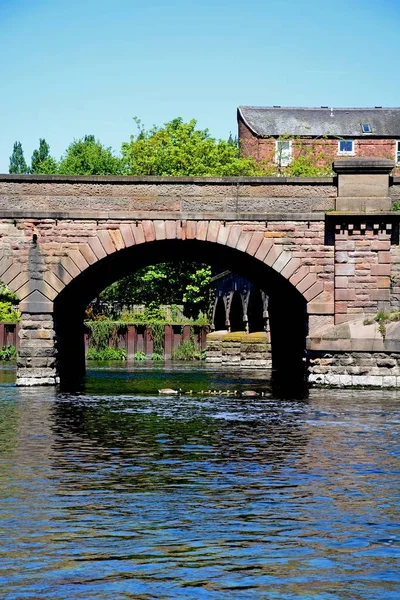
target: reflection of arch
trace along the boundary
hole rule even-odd
[[[248,319],[248,327],[250,333],[263,331],[265,327],[265,321],[263,316],[264,310],[264,304],[261,292],[258,288],[252,287],[250,293],[248,303],[247,313]]]
[[[218,331],[226,329],[226,313],[225,304],[223,298],[219,296],[216,303],[214,314],[214,329]]]
[[[54,259],[54,243],[47,250],[46,244],[38,242],[43,258],[43,268],[40,279],[26,279],[24,273],[14,277],[16,265],[10,277],[10,287],[21,297],[20,310],[25,313],[54,313],[61,380],[70,378],[73,373],[81,371],[84,364],[82,325],[84,309],[106,286],[141,267],[159,262],[178,261],[184,255],[187,260],[208,262],[230,270],[246,278],[269,296],[269,309],[273,364],[292,373],[303,357],[307,330],[307,300],[319,307],[317,297],[324,292],[324,282],[297,258],[259,231],[243,231],[241,225],[223,223],[219,221],[177,221],[147,220],[112,224],[109,230],[107,222],[100,222],[88,231],[84,222],[77,219],[73,224],[81,233],[81,242],[63,246],[60,240],[57,263]],[[21,349],[30,352],[30,345],[21,336]],[[5,256],[0,262],[0,271],[3,267]]]
[[[241,297],[239,292],[235,291],[232,296],[229,308],[229,313],[230,331],[232,332],[243,331],[245,330],[243,317],[244,316],[243,309],[243,305]]]

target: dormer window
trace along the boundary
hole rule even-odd
[[[338,141],[338,154],[341,155],[353,155],[355,154],[354,147],[354,140],[350,139],[344,139]]]

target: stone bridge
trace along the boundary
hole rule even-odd
[[[0,277],[20,298],[21,322],[17,377],[18,385],[65,384],[84,372],[83,318],[86,305],[105,287],[125,275],[145,265],[182,259],[208,262],[242,275],[268,295],[273,367],[282,380],[299,377],[332,384],[400,385],[400,346],[396,320],[379,327],[373,318],[377,313],[399,310],[400,285],[399,214],[392,211],[392,203],[400,199],[400,179],[389,176],[395,164],[386,159],[346,159],[335,162],[335,178],[210,178],[30,176],[0,175]]]

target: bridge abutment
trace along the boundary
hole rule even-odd
[[[17,364],[17,371],[16,386],[54,385],[59,383],[57,364],[57,353],[55,341],[55,335],[53,313],[41,313],[43,314],[23,312],[21,316],[20,328],[19,332],[20,342]]]

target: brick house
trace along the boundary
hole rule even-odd
[[[325,164],[329,168],[333,160],[342,157],[354,156],[359,157],[382,157],[394,159],[396,163],[395,175],[400,174],[400,108],[331,108],[327,107],[313,108],[286,108],[278,106],[263,107],[240,106],[237,112],[239,142],[242,156],[251,156],[263,163],[266,167],[284,174],[300,155],[307,156],[322,168]]]

